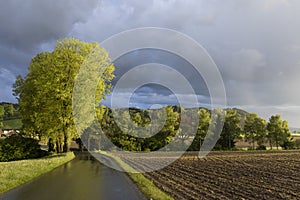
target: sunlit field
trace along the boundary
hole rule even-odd
[[[54,155],[39,159],[25,160],[16,161],[8,162],[0,162],[0,194],[6,191],[31,179],[49,171],[71,160],[75,157],[73,153],[68,153],[66,154]]]

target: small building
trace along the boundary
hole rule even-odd
[[[10,136],[14,134],[17,134],[21,131],[14,129],[3,129],[1,130],[0,131],[0,137],[6,137]]]

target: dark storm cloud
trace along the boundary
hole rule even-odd
[[[68,36],[76,23],[84,23],[92,13],[94,8],[98,5],[98,1],[94,0],[85,1],[75,0],[67,0],[63,1],[57,0],[52,1],[42,0],[30,0],[26,1],[18,0],[12,0],[8,1],[0,1],[0,64],[1,68],[0,75],[0,86],[1,90],[0,93],[1,101],[15,101],[11,94],[11,86],[18,74],[25,75],[26,73],[26,69],[32,57],[41,51],[52,50],[53,44],[50,49],[48,45],[53,43],[56,39]]]
[[[117,83],[120,78],[129,70],[134,67],[149,63],[157,63],[169,66],[176,70],[186,78],[190,83],[194,90],[196,94],[204,95],[208,96],[209,95],[207,87],[205,82],[202,77],[188,61],[178,55],[166,51],[154,49],[144,49],[130,52],[122,56],[115,61],[114,62],[116,69],[115,73],[117,77],[113,80],[113,84]],[[166,80],[169,79],[169,82],[176,82],[176,78],[172,76],[166,77],[167,76],[161,77],[161,72],[153,70],[151,74],[145,74],[139,73],[138,79],[145,79],[144,76],[152,76],[154,81],[159,81],[162,77]],[[161,91],[161,93],[169,94],[165,89],[153,85],[147,87],[149,92]],[[180,86],[178,86],[181,94],[185,94],[184,87]],[[132,79],[127,81],[128,85],[129,85],[136,80]],[[180,91],[180,87],[183,89]]]
[[[45,0],[30,0],[26,1],[18,0],[12,0],[8,1],[0,1],[0,26],[1,24],[0,39],[1,45],[5,45],[11,48],[15,48],[20,50],[29,51],[35,50],[35,48],[39,48],[42,43],[47,43],[52,40],[68,35],[74,24],[85,22],[87,18],[91,13],[93,9],[97,4],[97,1],[93,0],[84,1],[76,0],[66,0],[62,1],[58,0],[49,1]]]
[[[204,46],[216,63],[223,78],[227,95],[227,101],[229,106],[239,107],[258,112],[262,116],[270,116],[270,114],[280,113],[295,126],[299,126],[300,113],[294,110],[300,110],[300,94],[298,90],[300,83],[300,28],[299,24],[300,14],[300,1],[296,0],[230,0],[226,1],[218,0],[192,0],[188,1],[172,0],[152,0],[146,1],[134,0],[70,1],[45,1],[19,1],[0,1],[0,64],[3,68],[0,72],[1,100],[8,100],[12,99],[8,93],[12,75],[25,74],[25,68],[33,56],[38,52],[52,49],[54,41],[59,37],[73,36],[86,41],[103,41],[112,35],[131,28],[154,26],[174,29],[188,35]],[[151,96],[168,103],[173,102],[167,92],[153,87],[144,90]],[[165,63],[182,71],[193,82],[193,71],[185,67],[183,70],[177,58],[172,58],[169,63]],[[122,63],[117,64],[123,69],[117,69],[116,73],[122,74],[133,65],[137,64],[139,59],[132,61],[124,59]],[[204,91],[205,87],[203,83],[199,83],[199,93],[203,102],[208,102],[209,96]],[[140,96],[135,96],[138,103],[147,105],[156,102]],[[138,78],[143,79],[146,75],[141,74]],[[152,75],[159,78],[159,73]],[[152,53],[156,56],[154,60],[160,57]]]

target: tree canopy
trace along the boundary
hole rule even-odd
[[[268,134],[267,137],[269,141],[271,148],[272,148],[274,144],[278,150],[279,145],[280,146],[284,147],[285,143],[289,141],[291,137],[291,131],[290,133],[288,122],[285,120],[281,120],[281,116],[279,115],[274,115],[272,116],[271,116],[267,125]]]
[[[79,70],[83,65],[87,57],[92,53],[97,56],[97,60],[106,63],[106,67],[104,70],[102,77],[98,77],[97,92],[97,100],[101,101],[109,91],[111,87],[109,83],[113,77],[114,66],[110,62],[107,52],[103,49],[99,47],[98,43],[87,43],[72,38],[70,39],[63,39],[56,42],[53,52],[44,52],[37,55],[32,59],[28,68],[29,72],[25,77],[18,76],[14,86],[14,93],[18,98],[20,109],[20,114],[23,124],[23,132],[28,135],[41,139],[43,137],[50,139],[55,143],[57,152],[68,151],[70,142],[72,138],[78,137],[73,120],[72,97],[72,93],[75,80]],[[95,99],[95,104],[97,103]]]
[[[258,144],[258,145],[262,145],[266,136],[267,132],[266,127],[267,124],[265,120],[261,118],[260,119],[256,113],[252,113],[248,115],[247,116],[245,121],[244,132],[246,141],[250,142],[252,145],[252,149],[255,149],[255,142],[259,143]]]

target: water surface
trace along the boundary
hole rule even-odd
[[[78,153],[75,159],[33,180],[5,193],[0,196],[0,200],[77,200],[91,200],[96,199],[111,200],[128,199],[133,200],[146,199],[137,188],[135,184],[130,180],[126,174],[107,167],[102,164],[88,153]]]

